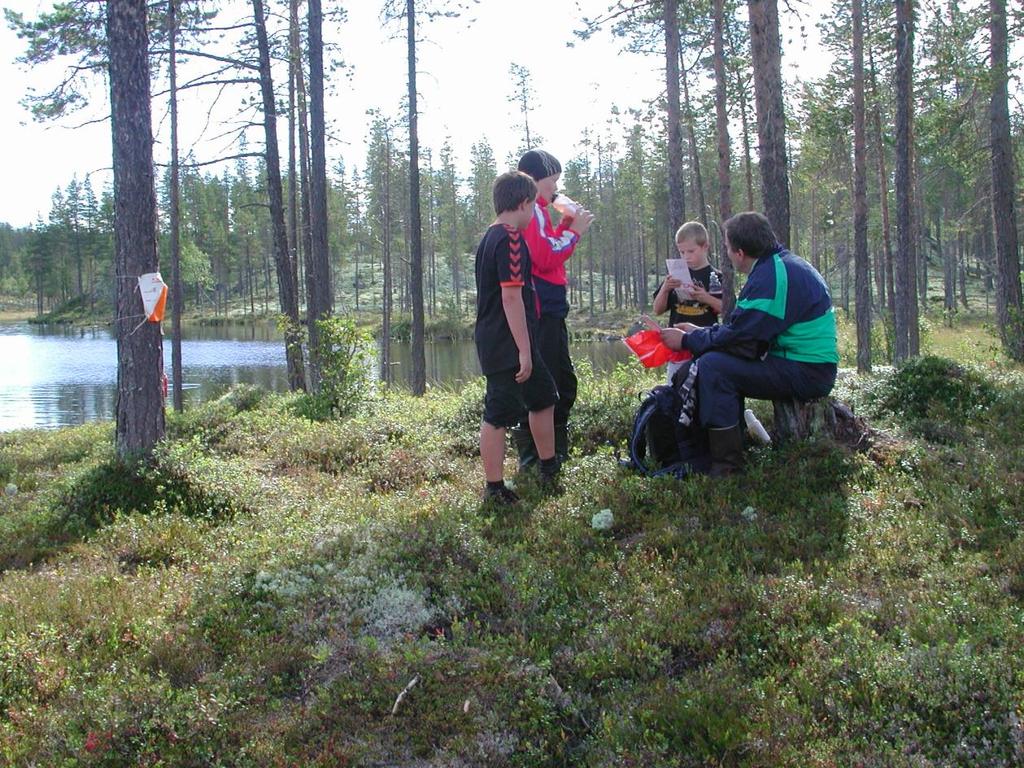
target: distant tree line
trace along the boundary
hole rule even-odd
[[[562,185],[597,213],[597,223],[570,265],[572,304],[590,313],[646,307],[670,249],[674,218],[720,219],[711,203],[721,197],[721,179],[714,174],[718,157],[712,3],[696,3],[677,11],[681,33],[677,68],[686,93],[680,108],[682,209],[674,216],[669,205],[669,140],[664,103],[652,103],[647,110],[613,111],[604,125],[585,128],[582,154],[567,161]],[[994,290],[997,271],[989,157],[989,8],[952,1],[921,3],[916,10],[913,187],[916,290],[922,307],[953,313],[987,301],[987,293],[973,295],[970,284]],[[853,124],[851,3],[836,1],[821,30],[836,63],[824,78],[791,86],[785,92],[790,159],[791,247],[825,273],[840,307],[853,308]],[[336,165],[327,175],[328,242],[332,289],[340,310],[411,312],[412,284],[407,121],[404,114],[372,113],[361,168]],[[241,158],[216,174],[182,162],[182,268],[186,308],[217,315],[239,305],[255,315],[277,311],[272,234],[266,203],[265,159]],[[4,227],[0,236],[0,287],[7,294],[32,295],[40,312],[82,295],[92,302],[111,293],[111,190],[94,191],[88,178],[55,191],[49,216],[23,231]],[[420,158],[424,295],[427,316],[468,311],[472,303],[472,248],[491,218],[489,187],[496,173],[515,163],[512,155],[499,162],[484,139],[469,147],[423,148]],[[868,186],[868,248],[871,255],[870,306],[883,321],[893,315],[895,47],[893,3],[867,0],[864,8]],[[734,160],[729,179],[734,209],[761,208],[750,43],[742,8],[725,3],[724,72]],[[648,3],[647,17],[625,16],[612,20],[637,50],[658,47],[661,5]],[[524,130],[544,122],[528,98],[518,98],[528,83],[522,71],[509,82],[510,99],[521,107]],[[1021,173],[1024,124],[1019,113],[1010,115],[1017,178]],[[169,190],[166,175],[161,179],[160,202],[165,254]],[[788,55],[799,56],[800,40],[793,40]],[[940,285],[942,290],[926,297],[927,285]],[[298,259],[300,287],[304,260]]]
[[[838,305],[858,315],[859,367],[870,369],[871,326],[884,327],[888,357],[899,361],[919,352],[919,317],[933,305],[949,319],[962,309],[993,303],[1004,348],[1014,359],[1023,359],[1019,217],[1024,128],[1008,45],[1022,35],[1022,15],[1007,11],[1005,0],[835,0],[819,26],[824,44],[834,56],[834,67],[821,79],[782,83],[780,56],[801,57],[800,37],[782,40],[778,0],[639,0],[610,5],[606,14],[578,22],[579,38],[607,29],[665,73],[664,95],[642,109],[612,110],[604,124],[584,127],[578,156],[566,158],[562,186],[596,213],[597,222],[569,264],[571,303],[585,313],[644,310],[673,250],[673,229],[682,219],[704,220],[712,231],[732,210],[765,209],[782,242],[812,262],[831,284]],[[221,315],[231,307],[286,316],[293,335],[305,306],[311,386],[317,388],[315,319],[352,311],[380,313],[384,340],[381,369],[386,370],[388,338],[411,316],[411,338],[422,348],[424,316],[468,316],[472,309],[472,248],[491,219],[490,186],[498,171],[514,165],[519,151],[538,142],[545,121],[524,66],[511,69],[507,89],[524,133],[517,151],[499,161],[484,139],[468,147],[421,148],[417,134],[415,81],[417,22],[458,14],[458,4],[388,0],[381,5],[384,23],[405,22],[410,96],[396,109],[371,112],[362,165],[326,167],[322,24],[338,23],[344,11],[319,5],[251,0],[251,13],[225,22],[210,3],[188,2],[143,8],[153,82],[174,87],[151,91],[152,99],[174,102],[178,89],[248,88],[241,119],[224,126],[238,152],[222,158],[176,158],[159,180],[160,254],[180,266],[184,306]],[[34,299],[38,312],[80,296],[94,303],[114,286],[112,194],[75,179],[54,194],[51,216],[24,230],[0,228],[0,289]],[[34,96],[38,116],[51,119],[87,102],[79,80],[109,64],[106,20],[139,9],[128,1],[108,7],[106,19],[95,4],[76,0],[31,22],[7,11],[7,21],[26,41],[25,63],[49,62],[58,50],[78,52],[79,63],[53,91]],[[303,387],[301,338],[294,334],[287,342],[293,386]],[[171,76],[178,60],[207,63],[208,70],[179,83]],[[288,123],[287,157],[283,169],[275,131],[279,113]],[[784,18],[800,26],[799,7],[786,6]],[[262,146],[249,137],[252,126],[263,126]]]

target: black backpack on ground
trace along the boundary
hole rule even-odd
[[[647,476],[671,475],[681,479],[695,472],[706,473],[711,465],[705,432],[697,427],[685,426],[678,421],[683,402],[679,393],[672,386],[658,385],[641,397],[641,404],[636,413],[628,442],[629,460],[622,463],[626,466]]]

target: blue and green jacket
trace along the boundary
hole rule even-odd
[[[819,273],[804,260],[783,248],[770,256],[757,259],[738,298],[736,307],[728,323],[692,331],[685,336],[684,345],[697,356],[707,351],[728,350],[731,345],[749,346],[752,341],[769,354],[806,363],[838,363],[837,332],[834,310],[828,289]]]

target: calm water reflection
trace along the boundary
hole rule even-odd
[[[116,381],[116,343],[109,329],[13,324],[0,326],[0,424],[0,431],[33,427],[58,427],[114,417]],[[234,384],[249,383],[274,391],[287,391],[287,379],[282,341],[273,323],[215,327],[190,326],[183,328],[183,373],[185,402],[196,402],[215,397]],[[427,377],[431,383],[454,387],[480,375],[472,342],[433,342],[427,347]],[[578,361],[589,360],[596,370],[606,370],[629,357],[624,344],[612,342],[594,342],[576,345],[573,354]],[[408,344],[393,344],[394,380],[407,382],[410,369],[410,352]],[[171,372],[169,337],[164,343],[165,371]]]

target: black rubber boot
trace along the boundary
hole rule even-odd
[[[520,471],[532,467],[536,466],[539,460],[534,442],[530,431],[528,425],[521,424],[509,430],[518,454],[518,467]]]
[[[557,455],[547,460],[539,460],[540,486],[546,493],[553,494],[561,492],[561,487],[559,481],[559,476],[561,462]]]
[[[558,459],[560,464],[564,463],[568,460],[570,448],[568,426],[567,424],[555,424],[554,429],[555,455]]]
[[[730,427],[718,429],[712,428],[708,429],[709,449],[712,461],[709,475],[718,477],[741,473],[744,465],[743,444],[743,436],[741,426],[737,424]]]

